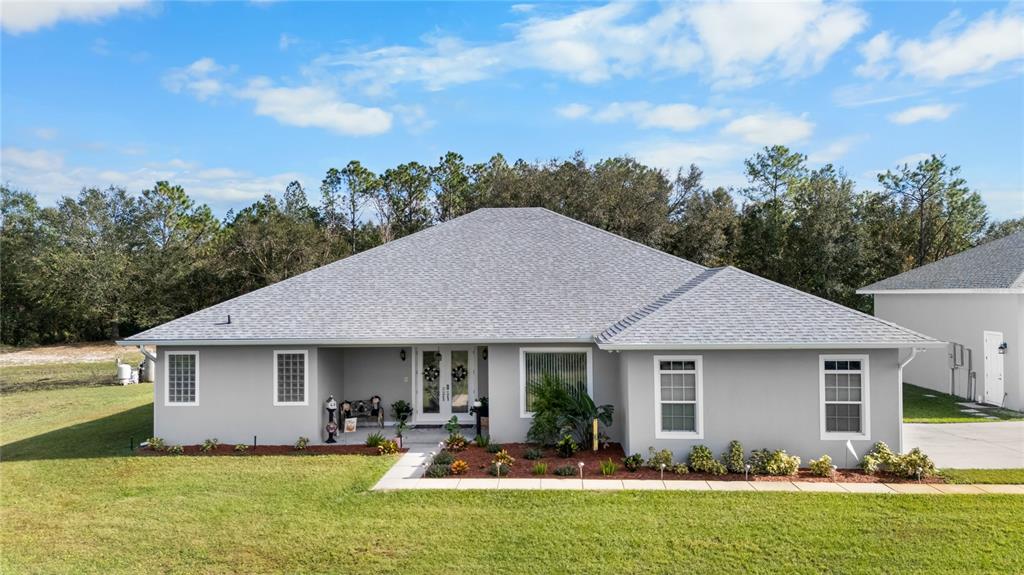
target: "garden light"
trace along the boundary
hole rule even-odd
[[[582,481],[583,478],[583,473],[584,463],[585,462],[582,461],[578,462],[578,466],[580,473],[580,477]]]

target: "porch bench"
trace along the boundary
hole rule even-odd
[[[341,414],[342,420],[351,418],[362,419],[369,421],[376,420],[378,427],[384,428],[384,408],[379,394],[367,399],[362,399],[353,401],[347,400],[341,402]]]

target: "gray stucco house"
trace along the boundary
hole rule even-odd
[[[927,336],[730,267],[709,269],[541,208],[481,210],[150,329],[119,343],[157,346],[154,433],[173,443],[192,444],[214,436],[225,442],[293,443],[300,435],[322,442],[327,415],[322,404],[328,396],[353,400],[380,394],[386,406],[400,398],[414,405],[414,424],[441,424],[453,415],[470,424],[472,402],[483,395],[489,397],[491,437],[500,442],[523,441],[530,421],[531,391],[543,372],[551,372],[615,408],[615,421],[608,433],[630,453],[666,447],[682,455],[694,444],[706,444],[719,453],[734,438],[749,448],[785,449],[807,459],[827,453],[842,464],[848,439],[861,454],[877,440],[901,447],[901,369],[922,349],[945,345]]]
[[[986,403],[1024,411],[1024,264],[1024,231],[1008,236],[864,287],[858,293],[873,295],[875,315],[950,343],[948,349],[921,358],[909,367],[904,378],[910,383]]]

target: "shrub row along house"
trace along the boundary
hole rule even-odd
[[[629,453],[666,448],[682,454],[698,443],[722,452],[733,439],[754,447],[783,448],[807,460],[825,453],[843,463],[847,439],[863,454],[877,441],[901,448],[901,370],[920,351],[946,345],[925,335],[730,267],[709,269],[538,207],[481,210],[175,320],[123,340],[122,345],[154,345],[158,349],[153,431],[170,442],[192,445],[212,436],[230,442],[293,443],[300,435],[324,441],[326,398],[357,400],[380,395],[385,405],[401,399],[414,405],[413,423],[438,425],[453,416],[469,424],[471,406],[478,397],[489,397],[490,437],[499,442],[524,441],[530,423],[532,394],[544,375],[554,376],[574,392],[590,394],[597,403],[615,405],[614,423],[606,432]]]

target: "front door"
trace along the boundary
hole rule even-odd
[[[417,422],[426,423],[446,423],[454,414],[462,423],[472,423],[472,418],[469,411],[476,394],[476,347],[440,346],[441,347],[419,348],[416,354],[418,360],[417,413]]]
[[[1002,406],[1004,399],[1004,355],[1000,352],[999,347],[1003,341],[1003,334],[999,332],[984,331],[984,403]]]

